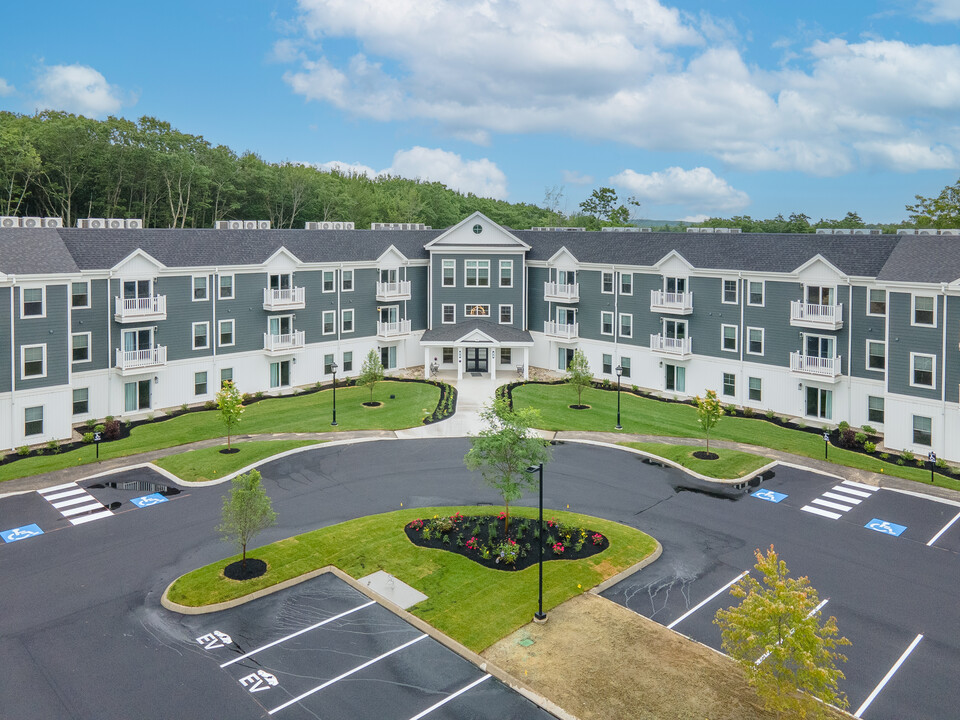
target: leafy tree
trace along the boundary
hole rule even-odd
[[[716,390],[707,389],[705,397],[701,398],[699,395],[695,397],[698,424],[706,435],[706,449],[709,453],[709,435],[712,428],[716,426],[724,412],[723,406],[718,398]]]
[[[912,205],[907,205],[906,209],[914,223],[920,227],[951,228],[960,227],[960,179],[955,184],[946,186],[937,197],[930,198],[919,195],[914,196],[917,202]]]
[[[231,446],[231,429],[240,422],[244,409],[242,402],[242,395],[232,380],[225,380],[216,396],[216,400],[221,420],[227,428],[228,450]]]
[[[714,622],[721,628],[723,649],[742,665],[749,680],[768,709],[780,714],[786,712],[791,717],[822,717],[823,708],[818,700],[842,708],[847,707],[847,698],[838,689],[838,681],[844,678],[836,663],[846,661],[846,657],[836,651],[836,647],[851,644],[845,637],[839,637],[835,618],[831,617],[821,623],[818,594],[806,577],[791,578],[786,567],[771,545],[765,555],[757,548],[755,569],[761,574],[763,584],[747,574],[731,588],[731,595],[743,599],[739,606],[717,610]]]
[[[593,380],[593,376],[585,354],[580,349],[576,349],[566,371],[566,382],[576,389],[578,398],[577,403],[578,406],[582,405],[581,399],[583,389],[590,387]]]
[[[365,387],[369,387],[370,393],[370,402],[373,402],[373,393],[376,384],[384,379],[384,369],[379,354],[375,349],[371,349],[365,358],[359,375],[357,379],[358,384]]]
[[[224,499],[221,523],[216,529],[226,539],[237,544],[242,552],[241,570],[246,571],[246,551],[248,543],[263,530],[275,524],[276,514],[272,509],[270,499],[261,485],[261,473],[252,469],[249,473],[238,476],[231,481],[231,490]]]
[[[505,534],[509,531],[509,503],[521,498],[525,490],[534,484],[534,477],[526,471],[528,467],[549,461],[549,443],[532,430],[540,413],[536,409],[528,408],[516,410],[510,408],[509,401],[504,398],[495,398],[492,406],[485,407],[480,415],[486,426],[476,435],[471,436],[471,448],[464,457],[465,466],[471,470],[479,470],[485,482],[503,497],[505,512]]]
[[[600,221],[600,224],[621,226],[629,223],[630,217],[630,210],[623,204],[618,205],[619,199],[615,191],[607,186],[592,191],[591,195],[579,205],[583,214]],[[640,204],[635,198],[630,198],[627,202],[638,207]]]

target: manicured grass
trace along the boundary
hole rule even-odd
[[[439,398],[440,388],[426,383],[402,383],[385,381],[376,385],[373,399],[385,403],[380,408],[367,408],[361,404],[369,399],[369,390],[361,387],[337,388],[337,427],[331,427],[332,391],[290,397],[266,399],[246,407],[242,420],[233,430],[234,434],[249,434],[295,432],[320,432],[377,429],[393,430],[420,425],[424,417],[434,410]],[[128,438],[101,444],[99,458],[104,459],[124,456],[211,438],[225,437],[225,430],[216,410],[190,413],[161,422],[135,427]],[[95,462],[95,449],[92,445],[68,453],[33,457],[0,466],[0,481]]]
[[[228,454],[221,454],[226,445],[190,451],[157,459],[154,463],[187,482],[200,482],[220,478],[253,463],[294,448],[318,444],[318,440],[284,440],[282,441],[251,441],[232,444],[239,452]]]
[[[334,565],[356,579],[382,569],[429,596],[409,611],[477,652],[531,620],[537,608],[538,569],[536,565],[519,572],[492,570],[451,552],[414,546],[407,538],[402,527],[412,519],[455,514],[489,514],[497,509],[488,506],[407,509],[361,518],[289,538],[252,551],[248,555],[268,562],[267,575],[243,583],[223,578],[222,569],[239,555],[194,571],[178,579],[169,592],[170,599],[183,605],[200,606],[236,598],[328,565]],[[655,539],[641,532],[618,523],[562,511],[546,511],[544,516],[604,533],[611,546],[599,555],[576,561],[552,561],[544,563],[544,607],[546,611],[640,561],[656,549]],[[511,516],[536,517],[537,508],[511,508]]]
[[[702,460],[693,456],[694,452],[706,449],[702,446],[693,446],[635,442],[621,442],[620,445],[648,452],[673,461],[695,472],[708,477],[723,479],[733,479],[742,477],[772,462],[769,458],[731,449],[711,447],[711,451],[721,456],[715,460]]]
[[[592,406],[590,410],[571,410],[566,406],[576,402],[576,392],[566,385],[527,384],[516,388],[513,393],[515,407],[534,407],[540,409],[542,429],[550,430],[613,431],[616,424],[617,392],[590,388],[583,391],[583,402]],[[686,437],[704,437],[697,423],[695,407],[683,404],[662,402],[636,396],[631,393],[621,393],[623,433]],[[711,433],[711,438],[751,444],[818,459],[824,458],[824,440],[817,434],[784,428],[759,419],[723,416]],[[899,466],[862,454],[837,448],[831,445],[829,449],[829,461],[838,464],[930,484],[930,470],[908,465]],[[936,474],[935,485],[960,490],[960,481]]]

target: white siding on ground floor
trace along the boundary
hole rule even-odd
[[[915,453],[918,457],[925,456],[932,450],[940,457],[950,460],[960,460],[960,446],[955,442],[950,442],[960,430],[960,413],[956,404],[945,404],[939,401],[915,398],[891,394],[886,394],[885,399],[885,414],[886,418],[884,443],[886,447],[907,450]],[[915,442],[914,433],[914,417],[930,418],[931,445]]]
[[[23,445],[35,445],[54,440],[62,440],[69,439],[71,432],[71,418],[69,412],[72,400],[72,389],[66,386],[18,392],[12,395],[7,393],[0,397],[0,432],[4,447],[11,449]],[[42,408],[42,432],[28,436],[25,435],[25,413],[28,408]]]

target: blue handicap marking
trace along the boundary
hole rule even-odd
[[[874,518],[864,526],[867,528],[882,533],[894,536],[900,536],[908,527]]]
[[[6,543],[11,543],[17,541],[44,534],[42,530],[35,524],[32,524],[6,531],[0,532],[0,535]]]
[[[152,494],[132,499],[131,502],[139,508],[145,508],[168,501],[168,499],[159,493],[154,493]]]
[[[763,500],[775,503],[779,503],[789,495],[766,489],[762,489],[751,494],[750,496]]]

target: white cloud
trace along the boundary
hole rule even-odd
[[[330,161],[322,163],[315,163],[313,166],[326,172],[336,172],[346,176],[357,175],[365,175],[370,178],[373,179],[385,173],[378,172],[371,167],[360,163],[347,163],[340,161]]]
[[[680,206],[694,208],[698,210],[738,211],[748,206],[751,200],[746,193],[732,187],[724,180],[716,176],[709,168],[701,167],[685,170],[679,167],[671,167],[661,172],[642,174],[628,169],[609,179],[615,186],[629,190],[641,202],[657,206]]]
[[[921,0],[918,4],[916,12],[919,18],[926,22],[935,23],[945,21],[956,21],[960,20],[960,0]]]
[[[593,182],[593,177],[589,175],[584,175],[578,172],[580,171],[562,170],[562,178],[564,182],[577,185],[586,185]]]
[[[14,92],[15,88],[7,82],[4,78],[0,78],[0,97],[8,96]]]
[[[107,83],[105,77],[93,68],[77,64],[72,65],[59,65],[43,68],[36,82],[36,88],[39,94],[38,102],[41,107],[81,114],[93,117],[100,117],[117,112],[126,102],[120,89]]]
[[[696,223],[701,223],[705,221],[712,216],[705,214],[696,214],[679,218],[678,219],[683,222]]]

